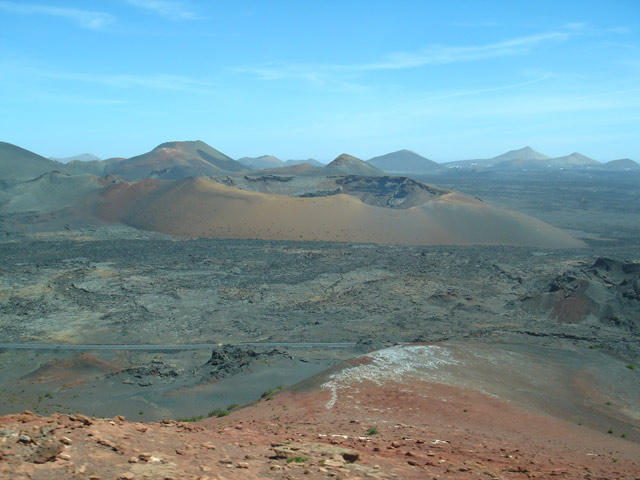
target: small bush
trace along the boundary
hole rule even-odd
[[[287,463],[294,463],[292,462],[299,463],[303,463],[307,461],[308,459],[304,457],[296,456],[295,456],[287,459]]]
[[[229,411],[228,410],[218,409],[214,409],[208,413],[208,417],[219,417],[217,418],[223,417],[229,415]]]
[[[633,370],[636,370],[637,368],[638,367],[634,364],[630,364],[626,365],[626,368]]]
[[[261,398],[271,397],[272,394],[284,388],[283,384],[278,386],[272,389],[269,389],[265,391],[261,394]],[[267,398],[268,400],[271,398]]]
[[[370,427],[365,433],[365,435],[370,436],[375,435],[379,433],[379,430],[375,427]]]
[[[240,405],[236,403],[234,403],[229,405],[226,408],[226,410],[231,411],[235,409]]]

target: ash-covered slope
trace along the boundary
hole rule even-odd
[[[34,179],[12,185],[6,188],[0,197],[0,210],[3,214],[25,212],[36,212],[40,213],[51,212],[74,206],[81,206],[87,197],[94,193],[102,191],[111,183],[112,179],[100,178],[89,174],[69,175],[54,171],[42,175]]]
[[[429,192],[430,200],[407,209],[384,208],[365,203],[358,197],[343,193],[301,198],[243,190],[200,177],[176,182],[162,182],[151,179],[140,182],[114,185],[103,193],[96,211],[98,216],[107,221],[124,223],[134,227],[184,237],[252,238],[283,240],[336,241],[410,245],[485,244],[526,245],[540,247],[578,247],[584,244],[559,230],[533,218],[509,210],[492,207],[478,200],[455,193]]]
[[[11,184],[32,179],[48,172],[55,171],[59,171],[65,173],[74,173],[74,170],[66,165],[56,161],[48,159],[30,151],[6,142],[0,142],[0,185],[5,184]]]
[[[216,182],[245,190],[263,193],[283,195],[294,197],[325,197],[341,194],[345,194],[359,198],[363,203],[374,206],[401,209],[405,209],[424,204],[435,196],[439,196],[449,192],[413,180],[406,177],[399,177],[381,176],[377,177],[350,175],[338,176],[302,176],[267,174],[259,176],[252,175],[219,177],[211,178]]]

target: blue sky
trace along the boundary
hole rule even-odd
[[[0,0],[0,138],[46,156],[62,157],[90,151],[102,158],[141,154],[165,141],[199,139],[235,158],[271,154],[285,160],[311,157],[327,162],[344,152],[366,159],[406,147],[436,161],[489,157],[527,145],[554,157],[577,151],[601,161],[627,157],[640,161],[640,1],[374,1],[310,1],[84,0]]]

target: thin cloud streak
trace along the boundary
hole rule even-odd
[[[31,79],[36,78],[91,83],[124,89],[131,88],[149,88],[163,90],[205,93],[215,86],[214,82],[178,75],[158,73],[145,75],[125,74],[111,74],[66,72],[50,70],[45,68],[6,63],[0,63],[0,79],[10,80],[16,75],[27,76]]]
[[[73,21],[83,28],[94,30],[101,30],[111,23],[115,21],[115,17],[108,13],[64,7],[56,7],[40,5],[27,5],[6,1],[0,2],[0,9],[10,13],[24,15],[45,15],[67,19]]]
[[[192,20],[197,18],[195,14],[186,8],[182,2],[167,0],[124,0],[131,5],[144,9],[173,20]]]
[[[251,66],[237,67],[232,70],[240,73],[251,73],[264,80],[277,80],[287,78],[298,78],[316,82],[329,81],[338,73],[360,73],[418,68],[429,65],[467,62],[491,58],[525,54],[543,43],[566,41],[573,33],[559,31],[515,38],[491,44],[456,47],[444,45],[434,45],[420,52],[398,52],[387,55],[384,60],[377,62],[346,65],[328,64],[322,65],[304,64]]]
[[[554,76],[552,73],[548,73],[540,77],[524,82],[488,88],[480,89],[468,90],[453,92],[435,96],[433,96],[419,100],[422,102],[467,96],[490,93],[524,87],[542,82]]]

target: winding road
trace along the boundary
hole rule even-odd
[[[4,349],[13,350],[138,350],[161,351],[171,351],[213,349],[223,344],[211,343],[172,345],[153,345],[131,344],[30,344],[8,343],[0,343],[0,350]],[[298,343],[276,342],[272,343],[258,342],[243,342],[229,345],[260,347],[274,348],[278,347],[289,348],[347,348],[354,347],[357,343]]]

